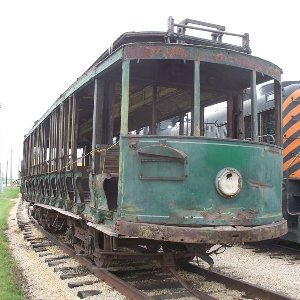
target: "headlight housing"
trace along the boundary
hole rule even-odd
[[[215,185],[217,190],[220,195],[226,198],[231,198],[239,194],[242,188],[242,177],[240,173],[234,168],[227,167],[219,171],[216,177]]]

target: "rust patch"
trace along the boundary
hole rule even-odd
[[[248,241],[257,241],[279,237],[287,232],[287,221],[282,219],[281,221],[266,225],[254,226],[214,226],[192,227],[167,226],[158,224],[144,223],[136,223],[123,220],[118,220],[118,233],[124,235],[163,241],[169,241],[187,243],[206,243],[210,244],[221,243],[230,243],[234,244],[241,243]]]
[[[210,219],[211,215],[207,212],[201,212],[201,216],[202,215],[204,219]]]
[[[220,63],[224,62],[224,54],[220,53],[218,55],[217,53],[214,57],[214,63]]]
[[[140,59],[161,58],[173,58],[185,60],[189,59],[190,55],[188,51],[182,47],[178,46],[173,46],[169,47],[163,46],[164,47],[155,46],[157,47],[149,46],[138,46],[134,47],[127,47],[126,46],[124,55],[126,58],[135,59]]]
[[[217,220],[217,219],[221,220],[221,219],[225,221],[227,220],[227,221],[232,219],[232,217],[227,216],[229,215],[224,214],[224,211],[220,210],[215,211],[210,213],[208,212],[200,212],[204,219],[209,220]]]
[[[250,225],[252,224],[252,220],[257,218],[258,212],[258,211],[251,209],[244,211],[239,211],[236,216],[236,217],[240,222],[240,224],[245,225]]]
[[[266,151],[271,152],[271,153],[276,155],[277,156],[278,156],[280,152],[279,153],[278,149],[272,148],[265,148]]]
[[[184,48],[180,47],[174,47],[174,46],[169,48],[163,49],[165,50],[163,54],[165,58],[174,58],[172,57],[180,58],[184,60],[189,58],[189,53]]]
[[[142,47],[126,47],[124,51],[124,56],[127,58],[133,59],[135,58],[142,59],[156,57],[160,57],[162,52],[162,49],[158,47],[149,47],[146,46]]]
[[[163,59],[161,58],[169,59],[196,60],[231,65],[263,73],[279,81],[281,78],[281,69],[274,65],[266,61],[264,61],[255,57],[223,49],[209,48],[182,45],[148,44],[149,45],[142,44],[140,45],[126,45],[124,48],[124,59]]]
[[[205,220],[222,220],[227,223],[231,225],[253,225],[253,219],[254,221],[258,214],[258,211],[251,209],[247,210],[238,211],[235,216],[234,214],[229,215],[225,213],[225,212],[221,210],[217,210],[215,213],[201,212],[201,214]]]

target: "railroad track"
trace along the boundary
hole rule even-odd
[[[296,244],[284,241],[279,240],[276,240],[272,241],[260,242],[253,244],[253,243],[245,245],[244,246],[245,248],[250,249],[254,252],[257,253],[266,253],[271,258],[284,259],[290,262],[289,263],[289,264],[293,264],[298,261],[300,260],[300,249],[298,244]]]
[[[202,299],[206,300],[221,299],[260,299],[285,300],[292,299],[282,294],[274,292],[216,272],[202,268],[194,263],[183,263],[179,265],[177,270],[171,266],[163,270],[158,263],[123,263],[118,266],[113,266],[107,269],[97,267],[88,259],[85,256],[77,255],[73,248],[64,242],[61,236],[50,233],[42,228],[35,220],[31,219],[24,213],[26,204],[20,202],[17,214],[18,226],[23,232],[24,238],[42,260],[58,274],[61,280],[67,280],[69,289],[78,289],[77,296],[79,298],[100,299],[101,291],[98,284],[103,281],[122,294],[129,299]]]

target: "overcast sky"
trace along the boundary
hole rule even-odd
[[[138,31],[151,30],[166,31],[168,16],[173,16],[176,22],[181,22],[185,17],[227,26],[226,30],[230,32],[243,33],[248,32],[250,36],[250,46],[254,55],[268,60],[283,68],[283,80],[300,80],[299,67],[299,1],[294,0],[278,1],[243,1],[223,0],[205,1],[199,0],[171,1],[165,0],[139,1],[51,0],[2,0],[0,4],[0,104],[0,160],[2,164],[2,171],[5,175],[6,161],[10,159],[10,149],[13,149],[13,175],[17,177],[18,162],[22,157],[22,146],[23,138],[33,125],[63,92],[101,55],[118,36],[127,31]]]

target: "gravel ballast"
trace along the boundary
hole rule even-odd
[[[215,261],[214,270],[225,273],[256,285],[258,284],[265,288],[285,294],[296,299],[300,299],[300,285],[299,281],[300,271],[300,254],[298,259],[293,259],[288,255],[284,255],[280,257],[273,257],[268,251],[256,252],[254,248],[240,247],[231,247],[221,254],[212,257]],[[60,280],[58,272],[54,272],[52,268],[48,267],[32,248],[29,242],[25,241],[23,236],[23,232],[18,228],[16,215],[18,202],[17,200],[9,216],[7,234],[10,249],[22,275],[22,285],[25,292],[26,299],[42,300],[55,299],[63,299],[67,300],[78,299],[77,295],[79,288],[72,289],[69,288],[66,281]],[[115,291],[104,282],[99,282],[96,286],[101,291],[101,295],[92,296],[85,299],[114,299],[118,300],[125,299],[121,294]],[[88,275],[83,279],[95,281],[98,280],[92,275]],[[89,286],[80,288],[80,290],[90,290]],[[71,261],[68,261],[65,266],[69,266]],[[24,211],[23,218],[27,217]],[[81,278],[72,281],[83,280]],[[224,300],[229,298],[224,296]],[[54,248],[53,252],[55,256]]]
[[[258,250],[256,253],[254,248],[247,249],[247,247],[233,247],[228,249],[223,253],[213,257],[215,262],[214,270],[222,272],[256,285],[259,285],[270,290],[280,292],[296,299],[300,299],[300,284],[299,280],[300,272],[300,252],[298,259],[291,258],[291,255],[283,255],[279,257],[273,257],[272,252],[264,251],[260,253]]]
[[[71,289],[68,286],[68,281],[64,281],[60,279],[59,272],[54,272],[52,268],[48,267],[47,265],[30,246],[30,243],[24,240],[23,232],[18,228],[16,214],[19,201],[16,202],[10,213],[8,219],[8,228],[6,232],[9,244],[9,247],[16,262],[18,268],[21,273],[22,283],[22,287],[24,291],[26,299],[33,300],[47,300],[52,299],[71,300],[78,299],[77,294],[79,290],[89,290],[89,286]],[[104,282],[100,282],[92,287],[97,287],[101,292],[101,300],[106,300],[111,299],[122,300],[126,298]],[[98,279],[94,276],[90,275],[80,279],[80,280],[87,279],[95,281]],[[67,262],[66,266],[71,265],[75,266],[79,264],[72,259]],[[85,299],[90,300],[99,299],[99,295],[85,298]],[[42,235],[34,228],[33,233],[35,237]],[[22,215],[23,220],[28,220],[25,210]],[[52,254],[57,254],[57,250],[53,247],[53,249],[49,248]]]

